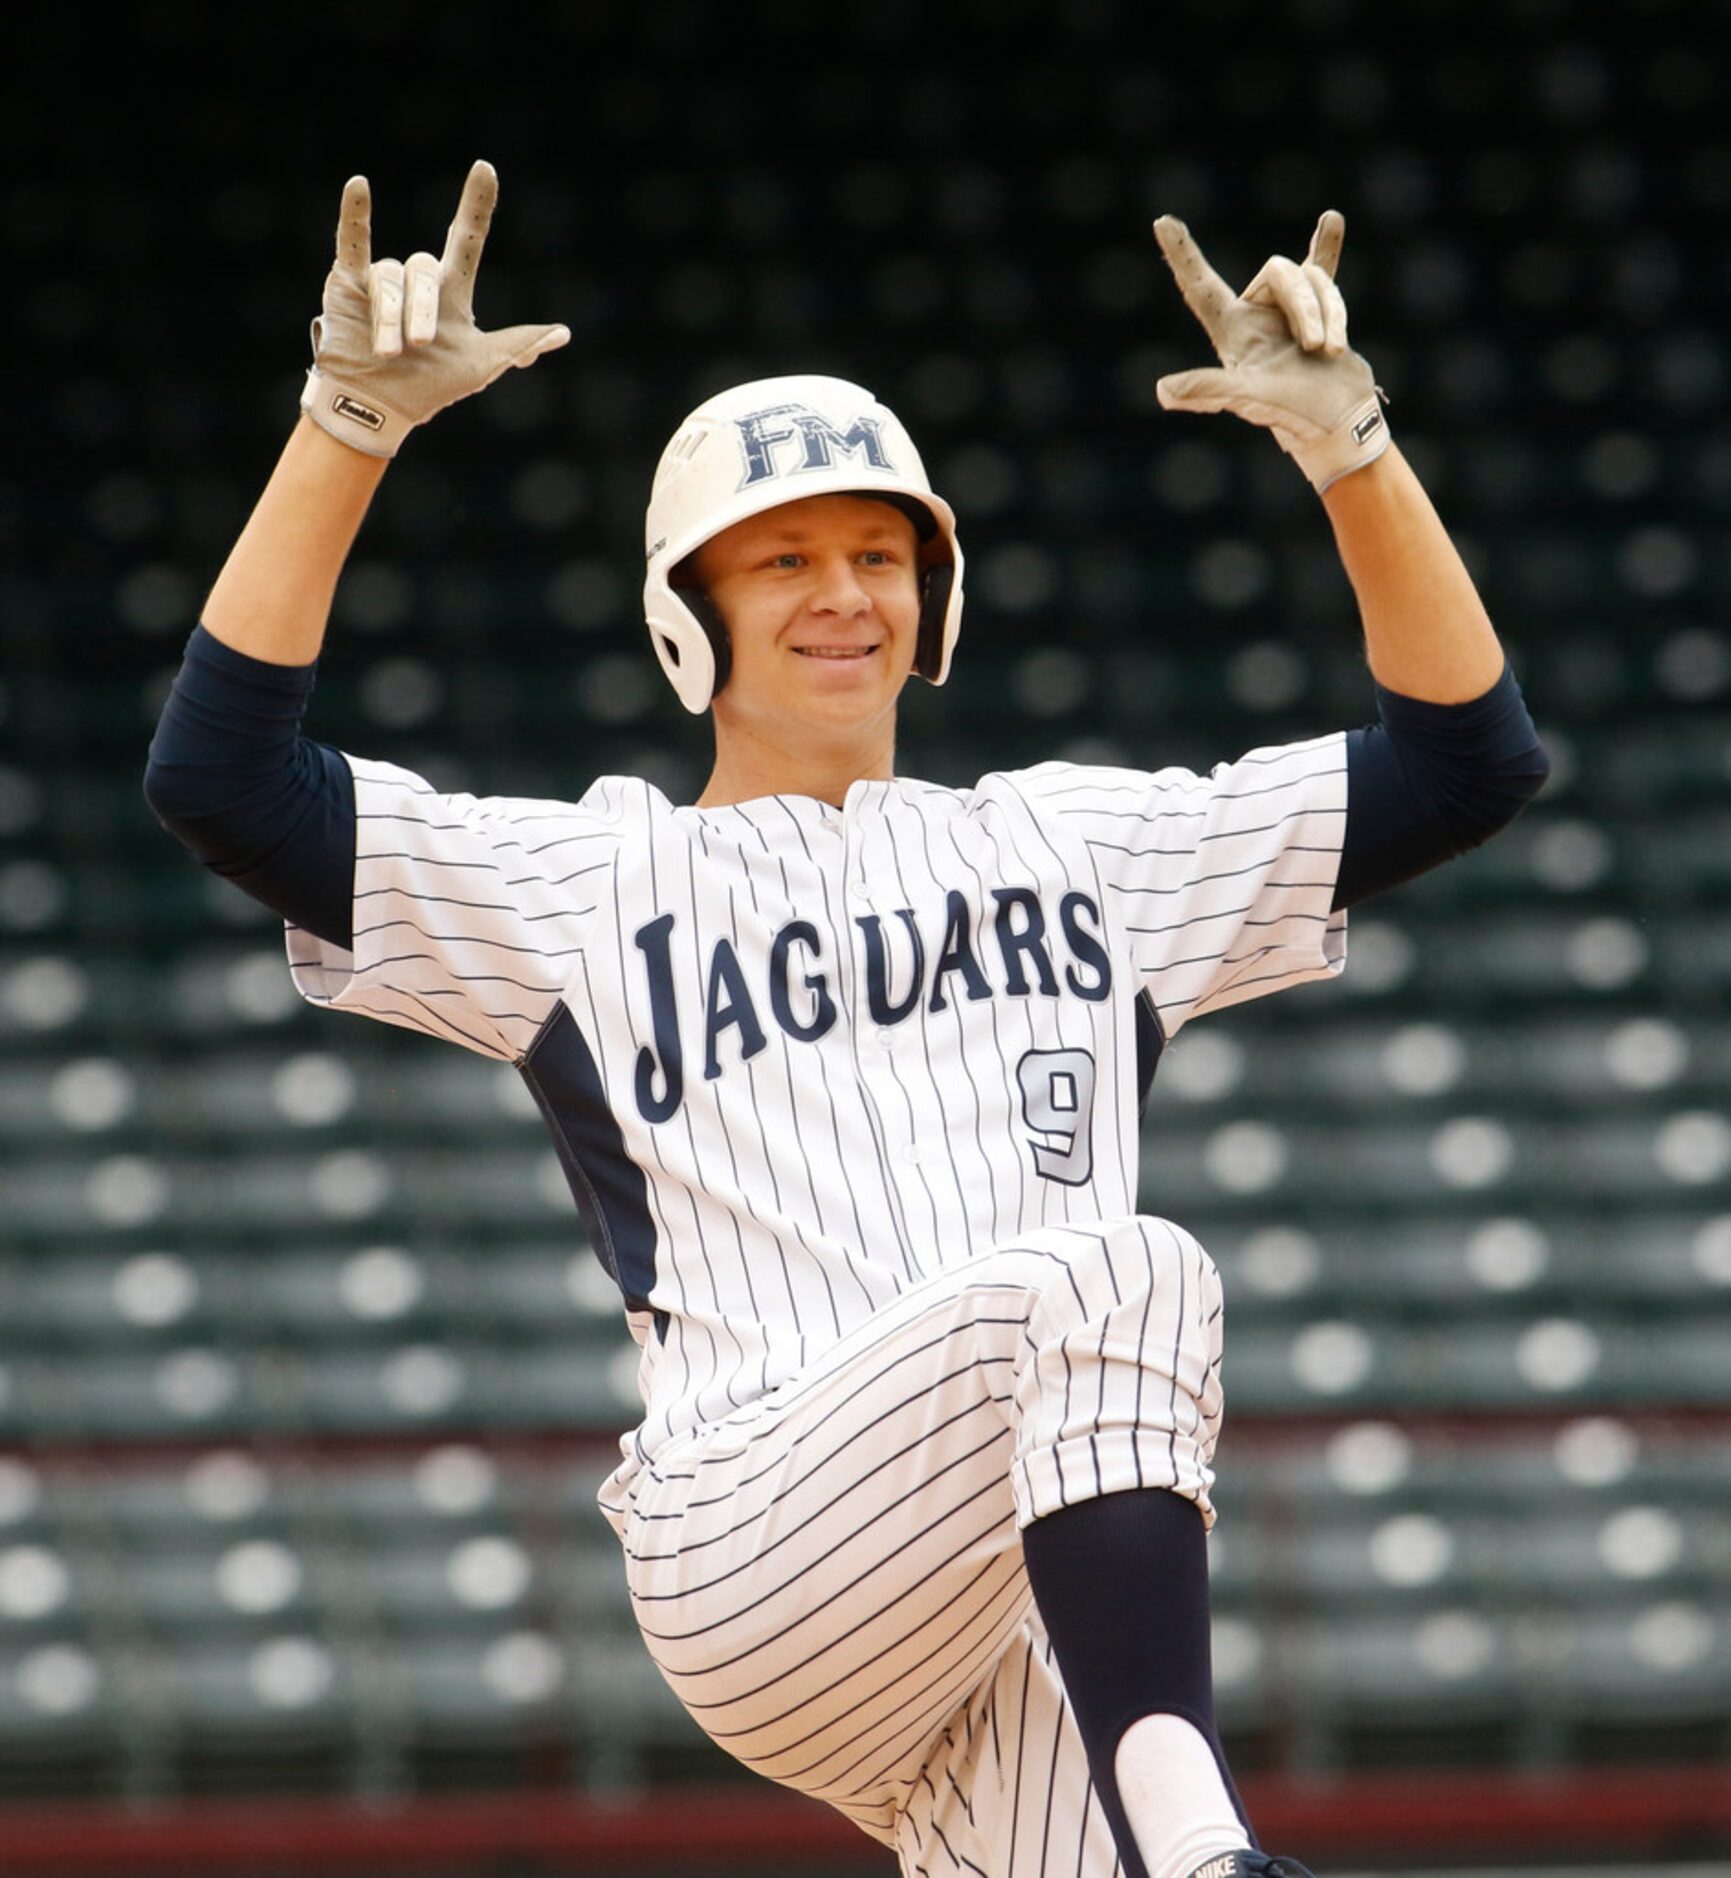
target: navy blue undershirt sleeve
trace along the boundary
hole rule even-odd
[[[301,736],[300,724],[315,681],[316,665],[279,667],[233,650],[199,627],[193,632],[152,741],[144,781],[146,799],[162,824],[208,867],[297,925],[338,947],[351,948],[356,817],[352,773],[339,751]]]
[[[1334,907],[1348,907],[1411,878],[1479,844],[1510,822],[1543,785],[1550,765],[1511,669],[1506,666],[1496,685],[1476,699],[1452,706],[1417,700],[1376,687],[1380,724],[1352,731],[1347,736],[1348,811]]]

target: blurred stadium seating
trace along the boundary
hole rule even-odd
[[[1266,438],[1157,413],[1153,379],[1203,356],[1145,230],[1173,209],[1234,279],[1336,202],[1350,223],[1341,280],[1394,423],[1477,571],[1557,763],[1547,793],[1503,839],[1353,915],[1346,978],[1199,1024],[1170,1047],[1145,1119],[1143,1204],[1192,1225],[1222,1264],[1230,1321],[1217,1557],[1220,1701],[1244,1766],[1274,1779],[1474,1766],[1590,1781],[1595,1768],[1731,1766],[1731,379],[1722,0],[1530,0],[1416,8],[1438,40],[1422,60],[1370,0],[1172,6],[1159,34],[1129,0],[970,0],[930,42],[922,9],[888,0],[838,26],[819,9],[584,6],[548,3],[477,43],[512,70],[465,104],[467,9],[383,7],[316,30],[248,11],[131,5],[120,41],[143,93],[86,144],[60,114],[81,28],[45,20],[9,90],[0,216],[19,319],[0,585],[0,1798],[407,1794],[726,1777],[638,1648],[593,1489],[634,1400],[631,1352],[530,1103],[509,1070],[297,1005],[271,919],[185,860],[141,803],[142,752],[180,643],[289,422],[342,178],[369,170],[385,250],[436,239],[472,154],[498,162],[504,197],[481,286],[482,319],[564,318],[574,345],[417,436],[383,489],[339,598],[313,734],[490,793],[571,794],[608,769],[693,791],[707,754],[642,645],[634,578],[647,476],[664,433],[696,399],[736,378],[793,367],[845,371],[902,409],[961,518],[971,601],[953,684],[909,698],[903,767],[948,781],[1048,754],[1195,765],[1371,714],[1349,594],[1313,498]],[[365,69],[389,56],[390,103],[273,103],[276,69]]]

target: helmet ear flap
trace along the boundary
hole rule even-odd
[[[934,683],[939,682],[944,663],[945,622],[956,570],[950,563],[935,563],[925,571],[921,585],[921,609],[917,628],[914,670],[920,676]]]
[[[724,619],[705,591],[699,589],[680,589],[679,595],[701,627],[709,643],[714,661],[714,675],[710,693],[711,700],[725,687],[731,672],[731,641]]]

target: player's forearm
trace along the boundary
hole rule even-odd
[[[338,579],[387,462],[348,448],[303,416],[296,426],[259,501],[214,585],[201,618],[207,630],[224,644],[262,660],[281,665],[308,665],[319,655]]]
[[[1374,463],[1333,483],[1323,496],[1344,566],[1358,600],[1371,670],[1381,686],[1410,698],[1452,705],[1482,696],[1497,682],[1505,664],[1505,654],[1466,568],[1410,465],[1392,444]]]

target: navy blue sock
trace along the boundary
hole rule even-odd
[[[1206,1538],[1202,1516],[1194,1504],[1168,1491],[1147,1488],[1089,1499],[1032,1522],[1023,1532],[1024,1556],[1034,1599],[1047,1629],[1087,1753],[1094,1782],[1115,1837],[1128,1878],[1148,1878],[1118,1794],[1114,1763],[1119,1742],[1130,1725],[1148,1713],[1169,1713],[1189,1721],[1210,1742],[1226,1788],[1253,1846],[1256,1842],[1223,1757],[1214,1718]]]

